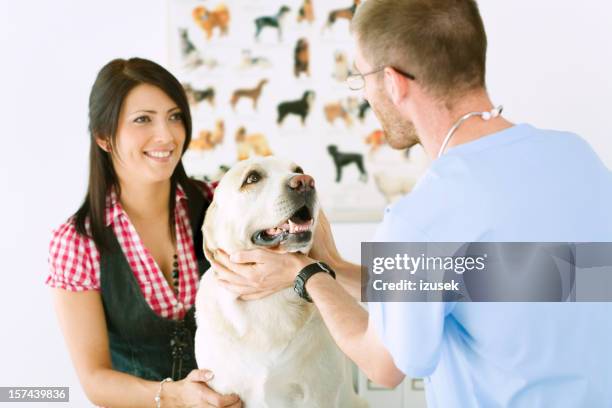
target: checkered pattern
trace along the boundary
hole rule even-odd
[[[124,211],[114,192],[107,197],[106,218],[107,227],[112,225],[113,230],[136,278],[145,299],[153,311],[164,318],[181,319],[194,304],[199,281],[191,227],[188,214],[187,197],[182,188],[178,186],[176,196],[175,219],[179,273],[179,289],[177,297],[150,253],[144,246],[134,227]],[[49,249],[49,260],[50,272],[45,283],[54,288],[60,288],[71,291],[100,290],[100,255],[92,239],[79,235],[74,226],[72,217],[54,231]],[[199,183],[207,200],[211,200],[215,185]]]

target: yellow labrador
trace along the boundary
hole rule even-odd
[[[219,285],[213,272],[209,271],[203,277],[196,297],[196,316],[198,328],[195,339],[196,358],[199,366],[213,371],[215,375],[209,385],[220,393],[238,393],[247,408],[352,408],[367,407],[366,403],[354,393],[349,362],[335,344],[314,305],[303,300],[290,288],[259,300],[243,301]],[[314,181],[295,164],[275,157],[252,159],[238,163],[224,176],[216,190],[214,200],[207,212],[203,228],[205,245],[210,252],[222,249],[228,253],[259,247],[273,247],[284,252],[308,252],[311,246],[318,210]]]

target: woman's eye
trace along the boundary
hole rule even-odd
[[[175,113],[170,116],[170,120],[175,121],[183,121],[183,116],[181,112],[176,112],[178,113]]]
[[[145,123],[150,122],[150,118],[148,116],[144,115],[136,118],[134,120],[135,123]]]

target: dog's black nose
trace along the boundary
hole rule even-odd
[[[315,186],[314,180],[310,175],[300,174],[295,176],[290,179],[288,184],[291,189],[300,192],[307,192],[313,190]]]

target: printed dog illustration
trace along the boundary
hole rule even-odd
[[[301,99],[292,101],[288,101],[280,103],[277,108],[278,115],[277,122],[280,126],[287,115],[292,114],[300,116],[302,125],[305,125],[305,121],[311,109],[312,105],[314,101],[315,95],[314,91],[306,90]]]
[[[230,14],[228,9],[225,5],[221,4],[210,10],[203,6],[199,6],[193,9],[192,15],[195,22],[206,34],[207,40],[210,40],[212,36],[214,28],[218,28],[222,36],[227,35],[230,18]]]
[[[386,141],[384,133],[382,130],[375,130],[368,135],[365,139],[365,143],[370,145],[369,153],[372,154],[376,152],[382,145],[386,144]]]
[[[312,3],[312,0],[304,0],[301,7],[300,7],[297,18],[297,22],[307,21],[311,24],[314,20],[314,11]]]
[[[261,94],[264,85],[268,84],[268,79],[262,79],[255,88],[249,89],[239,89],[235,91],[232,95],[230,102],[232,109],[235,109],[236,105],[240,99],[244,97],[249,98],[252,100],[254,110],[258,110],[257,109],[258,100]]]
[[[334,67],[333,76],[337,81],[342,82],[346,81],[347,78],[350,73],[348,61],[345,53],[337,50],[334,54]]]
[[[316,307],[300,298],[291,287],[257,300],[243,301],[223,287],[212,269],[202,276],[195,302],[197,327],[194,344],[197,365],[212,370],[214,378],[206,383],[220,394],[236,393],[247,408],[366,408],[368,404],[354,393],[349,361],[335,344]],[[295,164],[275,157],[258,157],[236,163],[223,177],[216,188],[214,198],[206,213],[203,229],[205,250],[212,257],[220,250],[229,253],[256,248],[270,248],[282,253],[295,252],[308,253],[312,245],[319,209],[314,180]]]
[[[345,19],[349,21],[352,19],[355,12],[360,3],[360,0],[354,0],[353,5],[347,8],[333,10],[329,13],[327,22],[325,28],[329,28],[339,19]]]
[[[308,42],[306,38],[300,38],[297,42],[294,51],[294,74],[297,79],[302,72],[309,76],[310,76],[309,65],[309,46]]]
[[[247,159],[253,155],[262,156],[269,156],[273,154],[264,135],[259,133],[247,135],[245,127],[240,127],[237,131],[235,137],[238,159],[239,161]]]
[[[201,151],[206,150],[211,150],[217,145],[223,142],[225,130],[224,121],[222,120],[217,120],[215,129],[211,131],[212,130],[203,130],[199,132],[198,137],[193,139],[190,144],[188,149]]]
[[[363,155],[359,153],[345,153],[339,151],[336,145],[329,145],[327,148],[329,153],[333,160],[335,166],[336,172],[336,177],[335,181],[338,183],[341,182],[342,176],[342,170],[344,167],[353,163],[356,165],[359,171],[360,175],[359,179],[363,182],[367,182],[367,173],[365,169],[363,159]]]
[[[284,17],[290,10],[289,6],[282,5],[276,15],[270,16],[265,16],[259,17],[255,19],[255,24],[256,28],[255,37],[258,42],[259,36],[262,30],[267,27],[273,28],[277,29],[278,36],[278,40],[281,41],[282,39],[282,21]]]
[[[385,198],[387,204],[391,203],[411,191],[416,184],[419,178],[414,175],[399,173],[396,171],[381,171],[374,173],[374,178],[375,184],[378,190]]]
[[[211,87],[201,90],[194,89],[191,85],[185,84],[183,86],[188,99],[190,105],[194,106],[203,101],[207,101],[211,106],[214,106],[215,100],[215,90]]]
[[[179,30],[181,55],[185,68],[192,70],[202,66],[212,69],[216,67],[219,63],[214,59],[209,59],[203,58],[201,54],[190,39],[187,29],[181,28]]]
[[[261,56],[252,56],[251,50],[245,49],[242,52],[242,61],[240,67],[244,69],[249,68],[258,68],[256,67],[265,68],[269,68],[271,65],[270,61],[266,58]]]
[[[361,122],[363,122],[365,119],[366,114],[369,109],[371,108],[369,103],[368,101],[364,99],[359,105],[358,110],[359,111],[358,116]]]
[[[349,97],[343,101],[339,101],[326,104],[323,109],[324,109],[324,114],[328,123],[331,125],[333,125],[336,119],[340,118],[344,121],[346,126],[350,128],[353,123],[350,113],[357,109],[357,100],[353,97]]]

